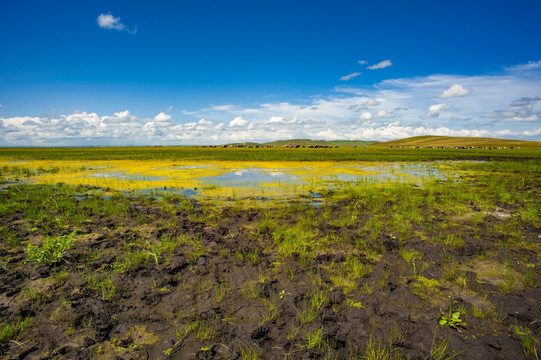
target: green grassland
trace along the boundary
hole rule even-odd
[[[516,158],[529,159],[541,158],[541,144],[536,142],[475,138],[419,137],[384,143],[380,143],[365,147],[340,146],[336,148],[318,149],[303,147],[293,149],[278,145],[270,148],[200,147],[191,146],[173,147],[106,147],[84,148],[0,148],[0,159],[16,161],[31,160],[177,160],[256,161],[419,161],[442,160],[499,160]],[[502,149],[487,149],[483,148],[469,149],[433,149],[424,147],[432,147],[445,146],[498,146]],[[390,146],[421,147],[403,149],[389,148]],[[330,141],[323,144],[335,144]]]
[[[538,359],[541,352],[541,255],[541,149],[523,146],[519,149],[388,149],[384,147],[316,149],[254,148],[199,148],[193,147],[0,149],[0,160],[13,163],[0,169],[0,358],[89,359],[411,359]],[[173,193],[157,196],[62,182],[63,168],[48,165],[67,159],[82,166],[89,161],[123,161],[140,168],[153,161],[287,160],[369,161],[482,160],[452,163],[456,177],[430,178],[421,183],[337,181],[334,187],[300,193],[288,200],[229,198],[204,201]],[[36,174],[60,176],[55,183],[41,184],[33,181]]]

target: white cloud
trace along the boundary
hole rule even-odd
[[[392,62],[389,60],[385,60],[378,63],[367,67],[367,69],[372,70],[378,69],[382,69],[388,67],[392,65]]]
[[[138,28],[131,29],[127,28],[121,21],[120,17],[114,17],[111,13],[106,14],[102,13],[97,18],[98,26],[102,28],[111,30],[112,29],[121,31],[125,31],[132,34],[136,34]]]
[[[446,104],[437,104],[429,107],[428,111],[423,117],[423,118],[427,118],[438,117],[442,111],[446,111],[450,109],[451,107],[450,105]]]
[[[369,99],[362,103],[362,106],[369,107],[371,107],[379,105],[381,103],[376,99]]]
[[[502,122],[533,122],[541,120],[541,110],[536,112],[535,105],[539,102],[541,102],[541,97],[538,96],[534,97],[526,97],[515,100],[506,108],[502,110],[498,110],[484,114],[483,117],[497,119]]]
[[[154,117],[152,121],[155,122],[165,122],[170,123],[172,118],[171,115],[167,114],[163,112],[160,112],[159,114]]]
[[[437,98],[446,99],[458,97],[462,97],[471,93],[473,91],[470,89],[465,89],[462,85],[458,84],[454,84],[448,89],[443,92],[443,93],[436,95]]]
[[[537,136],[541,135],[541,127],[533,131],[524,131],[524,133],[522,133],[526,136]]]
[[[235,106],[231,105],[216,105],[218,106],[214,106],[210,107],[214,110],[221,111],[227,111],[234,110],[235,108]]]
[[[231,127],[240,127],[245,126],[248,122],[248,121],[244,119],[240,116],[236,117],[229,123],[230,128]]]
[[[392,113],[390,113],[385,110],[380,110],[374,117],[374,118],[383,119],[387,119],[395,117],[396,116]]]
[[[370,112],[363,112],[359,117],[359,119],[364,121],[367,120],[371,120],[373,116],[372,115]]]
[[[517,65],[510,67],[507,68],[507,70],[511,70],[511,71],[515,70],[520,71],[525,71],[537,69],[541,68],[541,59],[537,61],[529,61],[528,63],[524,64]]]
[[[283,123],[284,121],[284,117],[278,116],[272,116],[268,121],[268,123]]]
[[[1,105],[0,103],[0,110],[3,106],[2,103]]]
[[[373,115],[372,113],[368,112],[363,112],[359,117],[359,119],[363,121],[367,121],[373,119],[389,119],[395,117],[395,115],[385,110],[380,110],[380,111]]]
[[[367,63],[367,61],[363,60],[359,60],[358,63],[362,65],[368,64]]]
[[[199,120],[198,124],[202,126],[213,126],[215,125],[214,122],[206,120],[206,119],[203,118]]]
[[[346,81],[359,76],[363,73],[359,72],[354,72],[347,75],[340,77],[340,79],[338,80]]]
[[[113,116],[105,116],[101,119],[104,123],[113,124],[123,124],[136,122],[138,119],[134,116],[132,116],[128,110],[123,111],[115,113],[114,114]]]

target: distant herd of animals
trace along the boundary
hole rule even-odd
[[[511,149],[515,149],[513,146],[508,147],[492,146],[491,147],[487,146],[408,146],[402,145],[404,146],[391,145],[393,146],[387,146],[384,148],[407,149],[475,149],[486,149],[490,150]],[[250,145],[237,144],[233,145],[210,145],[196,146],[202,148],[276,148],[278,145]],[[290,144],[286,144],[281,147],[296,149],[294,148],[325,148],[323,149],[339,148],[339,145],[306,145]],[[359,146],[355,145],[352,147],[356,148]],[[364,148],[368,148],[365,145]],[[518,149],[521,147],[515,147]]]
[[[278,145],[249,145],[237,144],[235,145],[212,145],[196,146],[202,148],[274,148]],[[286,144],[281,147],[290,148],[338,148],[338,145],[302,145],[290,144]],[[356,147],[358,146],[353,146]]]

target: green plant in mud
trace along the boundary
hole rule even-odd
[[[522,327],[514,325],[512,329],[514,334],[520,339],[523,351],[526,358],[533,356],[538,360],[539,360],[539,352],[538,354],[539,346],[539,340],[532,334],[532,330],[527,327]]]
[[[26,299],[32,302],[36,301],[44,303],[46,299],[46,295],[44,293],[36,291],[32,285],[31,281],[26,281],[23,287],[22,288],[21,293],[25,295]]]
[[[526,267],[523,276],[522,286],[525,288],[530,288],[537,287],[541,286],[541,278],[537,271],[536,270],[536,265],[534,264],[528,263],[523,265]]]
[[[218,304],[222,303],[221,302],[224,298],[232,289],[230,285],[226,282],[222,282],[218,284],[215,284],[214,287],[215,299]]]
[[[5,320],[0,321],[0,343],[3,343],[7,341],[12,340],[17,341],[22,335],[31,325],[32,319],[29,315],[27,315],[15,321],[10,322],[4,321]]]
[[[423,254],[416,250],[412,250],[402,249],[401,254],[402,258],[411,265],[413,272],[414,275],[418,275],[422,273],[423,268],[421,264],[420,265],[420,260],[422,260],[423,256]]]
[[[196,338],[197,338],[202,341],[206,341],[211,340],[216,336],[216,333],[217,329],[215,324],[213,321],[209,321],[203,320],[205,321],[199,321],[198,326],[194,333]]]
[[[429,356],[424,359],[439,360],[449,360],[459,355],[463,352],[450,351],[448,347],[449,347],[449,338],[445,337],[439,341],[437,341],[437,332],[435,328],[434,332],[430,350]]]
[[[438,323],[442,326],[448,326],[456,330],[461,331],[457,328],[460,326],[465,326],[465,324],[461,318],[461,312],[457,310],[453,311],[453,305],[454,299],[450,296],[450,302],[449,309],[447,314],[440,309],[441,316],[438,319]]]
[[[442,326],[448,326],[455,329],[458,329],[458,326],[464,325],[462,319],[460,319],[461,313],[458,311],[451,312],[450,310],[448,314],[446,314],[440,309],[441,314],[439,318],[438,319],[438,323]]]
[[[32,244],[29,244],[26,249],[27,255],[29,260],[36,261],[37,263],[52,264],[60,261],[68,249],[71,247],[76,236],[76,230],[70,234],[56,237],[46,237],[40,247]]]
[[[262,219],[257,223],[257,234],[260,235],[266,232],[271,232],[275,230],[278,226],[278,222],[275,218],[272,212],[268,209],[264,211],[264,215]]]
[[[148,250],[142,249],[144,246],[137,242],[133,242],[125,245],[121,257],[117,259],[113,265],[113,268],[120,273],[123,273],[130,270],[134,270],[146,264],[149,259],[151,255]]]
[[[446,245],[448,245],[456,249],[459,249],[464,247],[464,241],[461,236],[461,235],[456,233],[452,233],[444,234],[440,233],[439,237],[438,235],[437,241]]]
[[[416,280],[412,286],[412,292],[421,298],[424,299],[431,295],[435,294],[440,292],[441,282],[435,279],[429,279],[423,276],[417,276]]]
[[[356,301],[352,299],[348,298],[346,298],[346,301],[347,305],[352,307],[360,309],[364,309],[366,307],[361,303],[363,302]]]
[[[16,232],[12,231],[9,227],[5,226],[1,225],[3,226],[0,226],[0,242],[1,242],[8,246],[13,247],[20,245],[21,241],[19,237]]]
[[[198,328],[200,322],[196,319],[193,320],[188,322],[178,324],[176,330],[175,335],[177,339],[177,344],[182,342],[188,335]]]
[[[255,249],[238,249],[235,253],[236,257],[240,260],[242,261],[246,260],[250,261],[251,264],[255,266],[261,262],[258,251]]]
[[[306,341],[305,345],[307,349],[321,349],[325,347],[327,347],[327,343],[324,341],[325,335],[324,329],[322,324],[320,327],[316,328],[311,331],[306,332],[305,337]]]
[[[301,323],[301,324],[305,324],[313,322],[317,317],[319,312],[319,310],[315,305],[313,302],[304,302],[301,306],[296,308],[297,317]]]
[[[244,360],[258,360],[262,358],[261,350],[257,347],[257,343],[252,345],[241,345],[239,346],[240,350],[241,359]]]
[[[188,251],[188,256],[190,263],[194,263],[202,256],[207,252],[206,248],[205,248],[201,242],[201,241],[200,237],[187,237],[187,242],[191,247]]]
[[[246,297],[253,299],[257,299],[261,293],[263,289],[263,284],[262,284],[257,281],[248,281],[246,285],[242,290],[242,291]]]
[[[154,244],[152,244],[148,241],[146,241],[147,247],[148,250],[146,250],[147,254],[148,254],[154,259],[156,266],[157,264],[158,267],[161,256],[161,251],[159,247]]]
[[[368,231],[370,235],[370,240],[375,241],[379,238],[382,233],[384,224],[383,217],[382,215],[377,215],[372,217],[364,224],[364,228]]]
[[[100,292],[103,300],[112,301],[116,294],[117,288],[116,284],[111,274],[107,273],[102,273],[87,275],[83,272],[81,274],[83,279],[88,287],[93,290]]]
[[[281,301],[280,300],[284,297],[280,297],[280,295],[275,296],[271,296],[270,298],[263,298],[262,301],[264,306],[266,310],[266,314],[263,315],[258,324],[261,325],[268,321],[274,321],[278,316],[281,305]]]
[[[373,335],[370,335],[367,346],[362,357],[363,359],[370,360],[398,360],[402,359],[402,357],[397,347],[396,347],[390,342],[386,342],[382,339],[376,340]]]
[[[327,289],[316,289],[312,290],[309,290],[308,293],[310,302],[312,305],[312,307],[316,308],[318,311],[325,307],[329,302],[329,290]]]
[[[304,227],[297,225],[292,226],[283,226],[276,229],[273,234],[274,243],[278,246],[278,250],[281,255],[285,257],[289,257],[294,253],[298,253],[301,259],[309,257],[313,252],[325,247],[325,243],[324,239],[319,238],[319,232],[315,229],[305,229]]]
[[[364,262],[357,256],[352,255],[348,255],[344,261],[338,265],[331,263],[328,268],[331,280],[336,287],[341,287],[346,295],[349,291],[357,289],[359,280],[373,272],[373,267],[370,263]]]

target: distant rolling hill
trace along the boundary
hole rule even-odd
[[[403,146],[436,147],[508,147],[534,148],[533,147],[541,148],[541,142],[537,141],[531,141],[513,140],[492,138],[472,137],[459,137],[437,136],[419,136],[417,137],[413,137],[374,144],[371,146],[378,147]]]

